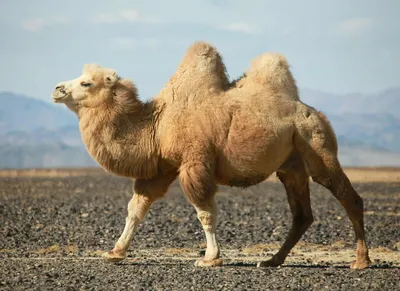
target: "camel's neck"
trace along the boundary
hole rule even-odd
[[[81,135],[87,149],[90,154],[104,169],[117,175],[135,178],[150,178],[157,174],[158,159],[157,152],[157,143],[155,139],[155,131],[157,120],[157,111],[152,103],[140,104],[135,111],[128,114],[119,111],[109,107],[99,108],[80,108],[78,113]]]

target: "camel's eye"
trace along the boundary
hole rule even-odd
[[[88,82],[81,82],[81,86],[86,87],[90,87],[92,84]]]

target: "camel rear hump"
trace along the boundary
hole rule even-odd
[[[290,67],[286,57],[281,54],[272,52],[268,52],[260,55],[253,59],[250,67],[245,74],[242,83],[251,83],[252,86],[256,85],[267,88],[275,92],[285,93],[285,95],[288,99],[295,100],[300,100],[297,87],[296,82],[290,70]]]

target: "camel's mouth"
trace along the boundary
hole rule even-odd
[[[65,92],[66,91],[62,91],[56,90],[58,91],[54,91],[52,95],[53,102],[58,103],[62,103],[66,101],[70,95]]]
[[[64,103],[66,101],[67,97],[68,96],[63,96],[65,97],[60,97],[54,98],[53,96],[53,102],[56,103]]]

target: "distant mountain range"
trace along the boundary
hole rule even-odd
[[[63,106],[56,106],[50,103],[9,92],[2,92],[0,95],[0,168],[30,168],[53,167],[78,167],[97,166],[97,164],[87,153],[80,136],[77,117],[71,112]]]
[[[57,106],[51,103],[9,92],[0,92],[0,168],[80,167],[98,166],[96,162],[87,154],[79,133],[77,117],[63,106]],[[301,99],[306,103],[325,113],[331,121],[339,140],[339,157],[342,164],[346,166],[400,166],[400,88],[393,88],[380,93],[368,95],[359,94],[335,95],[308,89],[301,89]]]
[[[343,147],[360,148],[367,148],[373,150],[400,153],[400,88],[393,88],[377,94],[365,95],[359,94],[337,95],[329,94],[313,90],[305,89],[301,90],[301,99],[306,103],[325,113],[331,122],[338,137],[340,143]]]

